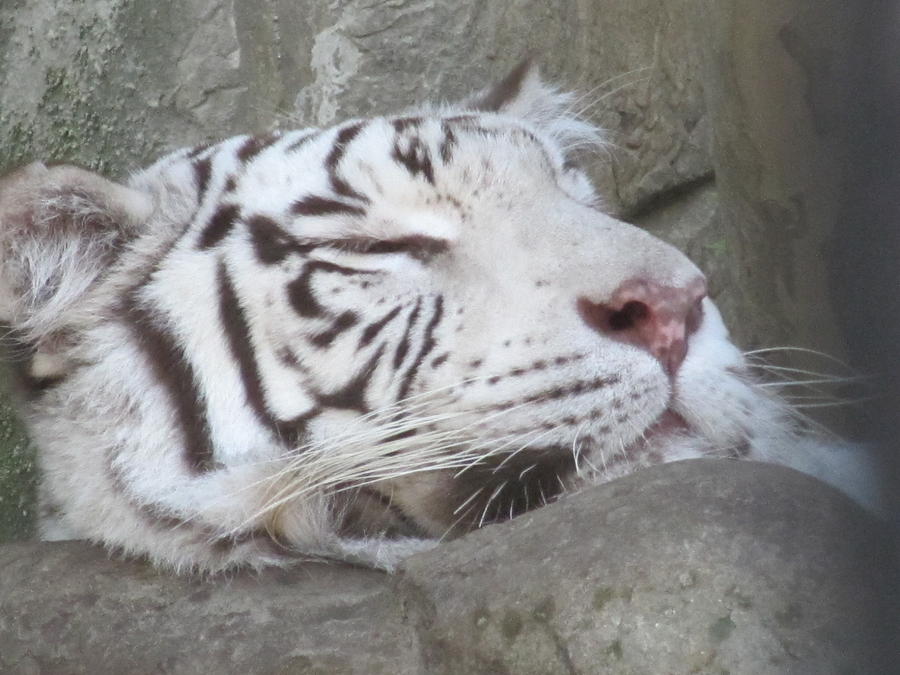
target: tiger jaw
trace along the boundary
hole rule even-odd
[[[458,470],[440,470],[396,480],[380,481],[362,488],[367,494],[378,493],[380,502],[381,519],[367,522],[368,530],[356,530],[356,536],[391,527],[407,536],[426,535],[444,538],[454,536],[485,525],[504,521],[553,501],[561,495],[586,483],[604,482],[646,466],[665,461],[666,448],[673,438],[686,436],[691,433],[687,424],[678,414],[668,409],[631,443],[614,448],[598,444],[589,430],[576,434],[565,442],[542,444],[540,433],[521,436],[532,440],[512,448],[508,440],[478,444],[478,458],[470,461]],[[399,522],[405,523],[405,528],[397,530]]]
[[[381,453],[405,456],[402,479],[386,478],[360,486],[368,493],[373,490],[380,495],[383,526],[396,531],[398,515],[409,525],[432,536],[448,536],[507,519],[544,504],[587,480],[599,483],[663,460],[666,438],[688,430],[682,418],[666,407],[669,397],[668,380],[659,364],[649,368],[646,386],[628,394],[616,393],[622,379],[612,375],[563,382],[547,389],[521,392],[517,402],[507,401],[464,413],[460,408],[464,401],[452,387],[437,411],[438,420],[417,428],[414,417],[406,420],[406,432],[389,437],[387,432],[369,431],[369,438],[382,438]],[[478,383],[487,388],[501,389],[497,394],[502,398],[503,377],[487,376]],[[477,382],[469,382],[458,388],[467,392]],[[366,461],[375,462],[371,452]]]
[[[375,486],[394,511],[401,509],[408,519],[433,536],[447,536],[504,520],[541,505],[582,484],[608,481],[644,466],[701,455],[716,454],[716,445],[680,414],[679,392],[691,392],[696,386],[691,368],[670,374],[665,363],[627,347],[616,347],[597,337],[598,345],[542,362],[527,362],[505,369],[487,369],[491,374],[471,379],[449,390],[450,400],[444,402],[445,410],[455,410],[465,402],[479,401],[478,390],[504,402],[489,404],[474,414],[455,417],[445,424],[458,438],[462,469],[439,472],[440,479],[381,483]],[[709,307],[706,319],[695,326],[689,338],[700,343],[712,339],[721,328],[717,312]],[[618,349],[625,362],[642,364],[644,369],[584,377],[585,372],[598,372]],[[549,369],[558,384],[535,390],[529,386],[528,376],[540,371],[545,378]],[[717,442],[731,449],[746,447],[745,436],[738,434]],[[411,485],[417,495],[429,494],[427,500],[410,499],[404,490]],[[519,398],[508,400],[504,390],[514,385]],[[477,358],[469,366],[485,367],[485,358]],[[427,513],[422,513],[419,504],[428,503]],[[698,358],[695,352],[689,364],[692,368]],[[734,378],[724,371],[715,377]],[[741,456],[735,449],[725,456]],[[591,351],[604,353],[599,360]]]

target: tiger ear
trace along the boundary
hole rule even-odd
[[[149,195],[115,183],[89,171],[68,165],[48,166],[36,161],[0,179],[0,319],[30,339],[37,339],[65,325],[71,310],[114,258],[139,225],[147,220],[154,206]]]
[[[508,75],[493,86],[480,92],[463,102],[463,106],[469,110],[498,113],[519,118],[546,133],[558,141],[565,153],[577,147],[602,145],[603,139],[602,134],[595,126],[578,118],[571,110],[574,99],[573,95],[559,90],[543,80],[533,58],[529,56],[513,68]]]
[[[487,112],[504,112],[516,114],[516,109],[526,108],[528,100],[536,94],[540,95],[544,89],[537,66],[535,65],[533,57],[528,56],[517,64],[504,78],[490,87],[476,94],[471,100],[470,107],[475,110]]]

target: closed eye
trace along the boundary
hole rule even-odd
[[[422,235],[412,235],[404,237],[391,239],[383,239],[364,237],[355,237],[329,240],[319,245],[359,254],[406,254],[421,260],[427,260],[440,253],[446,252],[449,248],[449,244],[446,240],[429,237]]]

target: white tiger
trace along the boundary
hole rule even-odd
[[[24,414],[40,453],[45,538],[87,538],[178,570],[206,571],[285,564],[300,556],[339,558],[390,569],[403,557],[445,536],[506,519],[587,483],[607,481],[649,464],[703,456],[741,457],[801,466],[811,473],[840,475],[829,448],[799,430],[789,409],[753,382],[741,353],[731,344],[699,270],[674,248],[603,213],[587,176],[569,161],[575,148],[597,142],[598,132],[568,113],[570,98],[543,84],[535,70],[523,64],[495,88],[457,106],[345,123],[330,129],[235,138],[170,154],[121,186],[77,167],[31,164],[0,182],[0,315],[23,350]]]

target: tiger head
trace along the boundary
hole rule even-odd
[[[586,481],[605,481],[644,465],[695,456],[772,457],[798,437],[784,407],[752,383],[740,352],[731,344],[699,269],[673,247],[608,215],[574,155],[599,140],[597,131],[568,113],[569,98],[542,83],[535,70],[522,65],[498,86],[456,106],[348,122],[330,129],[246,136],[172,153],[120,186],[76,167],[30,165],[0,183],[0,314],[24,349],[25,412],[42,453],[46,492],[73,533],[149,554],[160,561],[215,568],[203,543],[228,541],[232,554],[262,528],[300,551],[330,550],[324,541],[436,537],[514,516]]]

